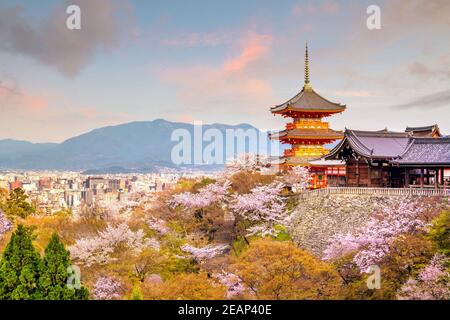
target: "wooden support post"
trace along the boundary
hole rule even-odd
[[[420,170],[420,185],[422,189],[424,185],[424,170],[422,167]]]
[[[439,174],[439,169],[437,168],[436,167],[435,172],[434,183],[435,189],[438,189],[438,182],[439,176],[438,172]]]
[[[359,159],[357,159],[356,167],[357,181],[357,185],[359,188],[360,184],[360,174],[359,163]]]
[[[410,188],[409,187],[409,181],[410,183],[409,174],[409,169],[407,168],[405,168],[405,178],[404,187]]]

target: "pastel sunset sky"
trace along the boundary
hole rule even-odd
[[[309,42],[312,86],[319,93],[330,100],[347,104],[347,112],[329,119],[334,129],[382,129],[403,130],[407,126],[438,124],[445,135],[450,133],[450,0],[424,0],[349,1],[326,0],[309,1],[213,0],[171,1],[106,0],[34,1],[2,0],[0,4],[0,139],[10,138],[41,142],[57,142],[102,126],[161,118],[171,121],[238,124],[248,123],[263,129],[280,129],[287,120],[270,115],[269,108],[290,98],[303,87],[304,51],[305,41]],[[82,14],[82,30],[66,29],[66,7],[71,4],[80,5]],[[381,7],[381,30],[368,30],[366,26],[367,8],[371,3]]]

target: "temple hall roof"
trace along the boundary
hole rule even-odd
[[[423,165],[429,165],[450,166],[450,138],[413,138],[412,142],[401,156],[397,159],[392,160],[391,162],[402,166]]]
[[[411,142],[411,134],[403,132],[394,132],[386,130],[374,131],[362,131],[345,129],[344,137],[341,141],[325,158],[330,159],[336,158],[340,151],[344,149],[347,145],[351,148],[359,155],[367,158],[376,159],[391,159],[402,155]]]
[[[442,135],[440,132],[439,126],[436,124],[432,125],[419,127],[407,127],[405,131],[406,132],[411,132],[414,136],[423,137],[442,137]]]

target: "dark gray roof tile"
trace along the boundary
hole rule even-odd
[[[334,103],[324,98],[317,93],[312,89],[304,89],[295,96],[284,103],[279,105],[272,108],[271,109],[272,112],[279,112],[289,108],[296,111],[313,110],[322,110],[340,112],[344,111],[346,107],[338,103]]]
[[[393,163],[402,164],[446,164],[450,165],[450,138],[415,138],[412,143],[406,151],[402,154],[400,158],[393,161]]]

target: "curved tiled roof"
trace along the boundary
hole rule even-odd
[[[439,165],[450,166],[450,138],[414,138],[412,142],[402,155],[397,159],[392,160],[392,163],[402,165],[411,165],[415,164],[420,165]]]
[[[428,126],[415,127],[411,127],[407,126],[405,131],[407,132],[420,131],[431,131],[435,129],[438,129],[438,125],[436,124]]]
[[[289,110],[307,112],[327,111],[330,112],[341,112],[345,110],[346,106],[338,103],[334,103],[324,98],[317,93],[311,88],[303,88],[302,91],[295,96],[284,103],[271,108],[271,112],[276,113],[281,112],[285,110]]]
[[[440,132],[439,126],[436,124],[432,125],[419,127],[407,127],[404,132],[411,132],[414,136],[431,137],[441,137],[442,135]]]
[[[315,161],[321,159],[316,156],[310,157],[302,156],[291,156],[289,157],[282,157],[280,163],[278,164],[285,165],[292,165],[297,166],[295,165],[309,166],[311,161]]]
[[[379,158],[392,159],[400,156],[404,152],[411,142],[411,134],[402,132],[392,132],[387,130],[375,131],[362,131],[345,129],[344,138],[325,158],[330,158],[336,155],[347,143],[358,155],[369,158]]]
[[[297,138],[302,139],[309,139],[307,138],[316,139],[323,139],[327,140],[332,139],[341,139],[343,135],[343,132],[330,129],[308,129],[297,128],[289,130],[285,130],[271,134],[269,138],[275,139],[279,139],[285,137]]]

